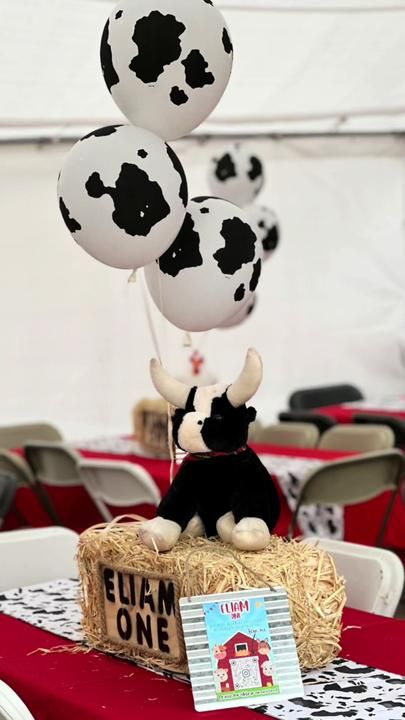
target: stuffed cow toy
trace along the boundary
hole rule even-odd
[[[177,446],[188,453],[181,465],[170,488],[157,509],[157,517],[143,523],[140,530],[140,540],[149,547],[164,551],[171,549],[182,534],[196,536],[201,535],[216,536],[242,550],[259,550],[265,548],[279,517],[280,511],[279,497],[271,476],[256,454],[247,444],[249,423],[255,419],[256,409],[245,406],[258,389],[262,379],[262,364],[259,354],[251,348],[247,354],[243,370],[235,382],[228,386],[218,384],[202,387],[190,387],[169,376],[157,360],[151,360],[151,376],[156,389],[166,401],[176,408],[173,417],[173,439]]]

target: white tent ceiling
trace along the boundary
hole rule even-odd
[[[228,89],[214,114],[199,128],[199,132],[224,134],[310,132],[385,132],[405,130],[405,3],[357,0],[330,0],[272,2],[264,0],[223,0],[219,3],[230,27],[236,52],[234,70]],[[104,85],[99,65],[98,50],[102,28],[113,3],[104,0],[0,0],[0,131],[2,137],[64,136],[74,134],[121,118]]]

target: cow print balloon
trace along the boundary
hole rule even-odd
[[[249,205],[261,190],[264,182],[264,168],[261,160],[242,145],[236,144],[226,149],[211,160],[208,178],[209,186],[213,195],[223,198],[241,207]]]
[[[71,150],[66,159],[58,181],[59,206],[64,221],[76,242],[93,257],[108,265],[119,268],[138,268],[153,261],[165,251],[178,233],[184,220],[187,202],[187,183],[181,163],[172,149],[158,137],[142,128],[118,125],[98,129],[81,139]]]
[[[241,324],[250,317],[257,304],[257,297],[255,293],[232,317],[228,319],[219,326],[220,330],[221,329],[229,328],[237,326]]]
[[[226,88],[231,72],[233,57],[233,48],[228,29],[220,12],[205,0],[127,0],[118,4],[112,12],[104,28],[101,41],[100,54],[103,75],[109,91],[120,109],[133,124],[150,130],[167,140],[181,137],[199,125],[214,109]]]
[[[158,261],[145,268],[146,281],[154,302],[166,318],[176,326],[187,331],[203,331],[217,327],[235,314],[256,289],[261,269],[262,247],[244,212],[232,204],[219,198],[201,197],[190,201],[182,228],[175,240]]]
[[[276,213],[271,209],[264,206],[251,205],[246,211],[251,221],[255,226],[258,237],[262,243],[263,249],[263,259],[266,260],[271,256],[278,246],[280,241],[280,229],[278,219]]]

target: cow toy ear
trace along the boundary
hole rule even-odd
[[[256,419],[257,413],[256,409],[253,407],[248,407],[246,413],[247,411],[247,419],[248,423],[250,423],[254,421]]]

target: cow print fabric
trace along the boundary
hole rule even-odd
[[[405,677],[363,665],[342,658],[338,658],[324,669],[304,673],[305,696],[274,704],[255,707],[256,712],[282,720],[324,720],[331,718],[338,720],[349,718],[356,720],[402,720],[405,716]]]
[[[251,707],[258,713],[283,720],[317,720],[353,718],[355,720],[403,720],[405,716],[405,677],[386,672],[342,658],[337,658],[325,668],[303,672],[303,679],[305,691],[304,697],[294,698],[287,701]],[[72,579],[61,579],[42,584],[9,590],[0,594],[0,612],[72,641],[84,642],[81,627],[81,610],[78,602],[79,592],[79,581]],[[160,672],[152,670],[158,674],[184,681],[189,679],[185,675],[168,671]]]
[[[263,454],[259,457],[271,474],[276,476],[291,511],[294,512],[302,488],[311,472],[323,464],[322,460]],[[300,508],[298,515],[298,523],[304,536],[315,536],[339,539],[344,539],[344,510],[341,506],[335,505],[326,506],[322,505],[307,505]]]
[[[8,590],[0,594],[0,612],[67,639],[79,642],[83,640],[83,634],[81,628],[81,611],[79,603],[79,581],[74,579],[61,579],[42,584]]]

